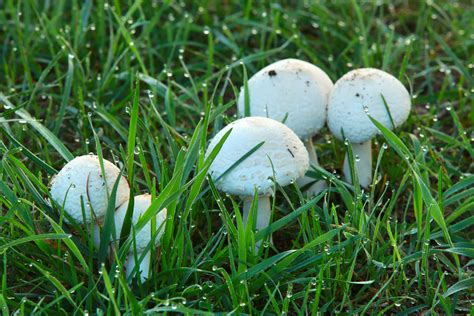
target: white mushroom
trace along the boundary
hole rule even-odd
[[[319,166],[318,159],[313,144],[312,137],[317,134],[324,125],[326,121],[327,104],[329,95],[333,87],[333,83],[326,73],[313,64],[297,59],[285,59],[276,62],[260,70],[248,80],[249,104],[250,116],[259,116],[271,118],[284,123],[298,135],[304,142],[309,154],[310,164]],[[325,181],[321,180],[312,185],[307,192],[311,194],[316,194],[325,189],[326,185]],[[238,102],[239,113],[243,116],[245,111],[245,95],[242,87]],[[298,184],[302,187],[315,181],[310,177],[303,177],[298,180]]]
[[[151,252],[159,243],[160,239],[164,232],[164,224],[167,214],[167,210],[165,208],[155,215],[156,221],[156,228],[154,244],[151,248],[147,248],[153,237],[151,221],[147,222],[141,230],[136,233],[135,238],[132,242],[127,260],[126,266],[125,266],[127,278],[131,275],[135,273],[137,264],[136,259],[140,260],[143,256],[143,260],[139,261],[139,266],[138,270],[140,274],[140,279],[143,281],[147,279],[149,275],[151,259]],[[148,209],[152,203],[151,196],[152,195],[146,194],[134,196],[134,204],[132,221],[132,225],[135,226],[141,217]],[[124,221],[128,206],[128,202],[122,204],[116,211],[114,216],[116,237],[120,236]],[[133,227],[130,232],[131,236],[133,236]],[[136,253],[134,253],[134,249],[136,249]]]
[[[66,164],[57,175],[53,178],[50,192],[52,198],[60,207],[64,206],[64,210],[78,223],[91,223],[91,210],[95,221],[101,222],[106,213],[109,200],[109,196],[118,177],[119,177],[120,171],[116,166],[103,158],[104,173],[102,173],[99,158],[94,155],[83,155],[75,158]],[[120,206],[123,203],[129,198],[129,186],[125,178],[121,177],[118,184],[115,203],[116,207]],[[81,199],[83,202],[85,214],[82,214]]]
[[[363,68],[350,71],[337,81],[330,96],[328,110],[328,127],[335,136],[341,140],[345,137],[352,145],[359,182],[363,187],[367,187],[372,181],[372,166],[371,139],[380,133],[377,127],[370,121],[368,114],[387,128],[392,129],[397,127],[404,123],[408,117],[411,106],[410,94],[400,81],[393,76],[381,70],[370,68]],[[346,180],[352,184],[352,181],[347,153],[346,155],[343,170]]]
[[[221,130],[210,142],[206,155],[207,157],[228,131],[232,130],[213,162],[209,170],[212,179],[216,181],[216,187],[220,190],[233,195],[239,195],[244,201],[243,219],[246,224],[253,197],[256,188],[258,196],[258,210],[256,222],[256,229],[262,229],[269,225],[271,210],[269,196],[273,194],[274,183],[272,179],[281,186],[286,186],[296,179],[304,175],[309,166],[308,154],[302,142],[293,131],[283,124],[271,119],[260,117],[247,117],[233,122]],[[262,142],[265,143],[225,175],[222,175],[240,159]]]

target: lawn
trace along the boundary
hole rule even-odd
[[[65,1],[25,1],[0,0],[0,277],[1,281],[0,304],[4,315],[42,314],[46,315],[171,313],[204,314],[216,313],[283,314],[395,314],[428,313],[448,315],[474,313],[474,163],[474,81],[474,8],[469,1],[295,1],[295,5],[262,1]],[[407,122],[392,132],[385,130],[372,142],[374,183],[367,189],[345,183],[341,172],[347,146],[324,128],[314,140],[321,166],[311,174],[328,182],[328,189],[315,197],[307,197],[295,184],[278,188],[272,203],[274,225],[257,233],[242,226],[240,198],[220,192],[206,174],[210,161],[204,157],[210,138],[236,118],[239,89],[262,67],[283,58],[296,58],[311,62],[325,71],[334,82],[351,69],[366,67],[380,68],[396,76],[411,93],[412,109]],[[128,179],[133,196],[148,191],[155,197],[149,215],[166,207],[168,215],[148,281],[127,280],[123,272],[124,246],[121,242],[110,255],[105,244],[96,249],[90,234],[93,225],[68,224],[48,199],[51,179],[73,157],[94,153],[116,164]],[[273,244],[269,243],[268,232],[273,234]],[[263,242],[256,252],[255,242]]]

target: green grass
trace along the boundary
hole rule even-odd
[[[20,314],[106,314],[177,311],[190,314],[212,312],[288,314],[335,313],[381,314],[396,313],[473,314],[474,262],[474,190],[473,161],[474,122],[473,79],[474,10],[468,1],[382,1],[362,3],[355,1],[309,1],[292,7],[255,1],[198,2],[142,1],[24,1],[0,0],[0,177],[0,307],[4,315],[16,312]],[[274,222],[268,229],[255,234],[241,225],[240,199],[220,193],[205,176],[211,160],[204,157],[207,142],[216,131],[235,119],[237,93],[247,77],[270,62],[294,56],[317,64],[335,81],[350,69],[369,66],[381,68],[397,76],[413,94],[413,110],[407,123],[393,133],[386,130],[374,142],[375,183],[369,190],[346,186],[339,178],[346,147],[325,129],[315,140],[322,168],[312,173],[329,181],[330,189],[314,199],[306,199],[295,186],[279,188],[274,203]],[[115,257],[106,255],[106,245],[95,251],[87,227],[66,225],[47,201],[50,179],[71,157],[95,152],[116,163],[130,180],[134,194],[150,192],[157,197],[139,226],[165,206],[168,210],[168,218],[151,279],[144,284],[128,283],[120,269],[128,245],[122,245]],[[255,242],[264,239],[259,252],[251,250]],[[267,242],[269,231],[273,232],[274,247]]]

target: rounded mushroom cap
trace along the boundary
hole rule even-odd
[[[109,196],[121,171],[112,163],[104,159],[103,160],[105,175],[104,180],[100,165],[99,158],[94,155],[83,155],[75,158],[66,164],[57,175],[53,178],[50,192],[53,200],[60,206],[64,205],[64,209],[77,223],[83,223],[83,217],[81,205],[81,200],[83,200],[85,213],[85,219],[88,224],[91,220],[90,207],[99,221],[105,216],[108,204]],[[116,196],[115,206],[119,206],[129,198],[129,186],[125,178],[122,176],[119,181]]]
[[[143,214],[147,211],[151,204],[151,195],[147,194],[134,196],[134,208],[132,220],[132,225],[136,225]],[[135,239],[137,252],[141,252],[146,248],[150,241],[152,236],[151,233],[151,220],[145,224],[145,226],[136,234]],[[116,211],[114,217],[116,233],[117,239],[120,235],[124,221],[128,206],[128,200],[127,203],[123,203]],[[167,210],[165,208],[155,215],[157,235],[155,239],[155,244],[158,244],[160,239],[164,232],[164,224],[167,214]],[[131,253],[133,250],[133,244],[130,249]]]
[[[411,101],[409,93],[400,81],[393,76],[381,70],[370,68],[363,68],[351,71],[346,74],[336,82],[329,99],[328,112],[328,126],[332,133],[339,139],[343,139],[341,129],[343,129],[344,136],[352,143],[361,143],[369,140],[379,133],[378,129],[369,119],[368,114],[386,127],[391,129],[393,128],[387,106],[392,117],[395,128],[405,122],[409,114],[411,106]],[[382,96],[386,99],[387,108],[385,105]]]
[[[284,186],[304,175],[309,166],[308,152],[299,138],[293,131],[283,124],[271,119],[260,117],[249,117],[237,120],[223,128],[210,142],[206,155],[207,157],[228,131],[232,130],[213,162],[209,170],[211,176],[215,181],[229,168],[261,142],[265,143],[215,183],[219,190],[235,195],[253,196],[255,187],[259,195],[271,194],[273,186],[273,177],[279,185]]]
[[[326,73],[313,64],[298,59],[284,59],[269,65],[258,72],[248,80],[250,115],[271,118],[284,123],[296,133],[301,139],[307,139],[317,133],[324,125],[326,121],[327,103],[330,92],[333,87],[333,83]],[[242,87],[238,102],[238,110],[242,115],[245,109],[244,92]]]

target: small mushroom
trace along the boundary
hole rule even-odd
[[[328,110],[328,126],[330,130],[337,138],[351,143],[360,185],[367,188],[372,181],[372,162],[371,139],[377,135],[379,131],[369,118],[368,114],[387,128],[392,129],[402,125],[408,117],[411,107],[411,101],[409,93],[400,81],[393,76],[381,70],[370,68],[363,68],[350,71],[337,81],[330,96]],[[347,153],[344,162],[343,172],[347,181],[352,184],[351,175]]]
[[[211,141],[205,156],[208,156],[226,133],[232,130],[213,162],[209,170],[212,179],[216,181],[216,187],[220,190],[233,195],[238,195],[244,200],[243,221],[247,222],[250,208],[256,189],[258,196],[258,210],[256,222],[256,228],[259,230],[269,225],[271,214],[270,197],[273,193],[274,183],[272,179],[281,186],[286,186],[296,179],[304,175],[309,166],[308,154],[302,142],[293,131],[283,124],[271,119],[260,117],[247,117],[235,121],[219,131]],[[263,141],[262,145],[227,173],[223,175],[228,169]]]
[[[142,282],[148,278],[150,269],[151,257],[151,251],[156,247],[147,248],[152,238],[152,227],[151,221],[146,223],[144,227],[135,235],[135,240],[132,242],[125,267],[127,279],[131,275],[135,273],[135,271],[140,272],[140,278]],[[135,226],[138,222],[141,216],[147,211],[151,204],[151,195],[147,194],[134,196],[134,206],[132,220],[132,225]],[[123,203],[116,211],[114,216],[116,237],[120,236],[124,221],[128,206],[128,203]],[[168,211],[164,209],[155,215],[156,221],[156,236],[154,240],[154,246],[158,245],[160,239],[164,232],[164,225]],[[136,269],[137,263],[136,259],[140,260],[143,256],[143,260],[138,263],[139,266],[138,271]],[[130,233],[133,237],[133,227]],[[136,254],[134,251],[136,248]]]
[[[92,155],[78,156],[66,164],[57,175],[53,178],[50,193],[52,198],[60,207],[64,206],[64,211],[68,213],[77,223],[91,223],[91,211],[96,222],[101,222],[106,213],[109,200],[109,196],[116,181],[120,174],[120,170],[112,163],[103,158],[104,175],[102,172],[98,156]],[[119,181],[117,189],[115,204],[117,208],[129,199],[129,186],[125,178],[122,176]],[[82,214],[81,199],[83,202],[85,214]]]
[[[333,83],[326,73],[313,64],[297,59],[285,59],[276,62],[260,70],[248,80],[250,116],[258,116],[271,118],[282,122],[296,133],[304,142],[309,155],[311,165],[319,166],[317,155],[313,145],[313,138],[326,123],[328,97],[333,87]],[[321,180],[309,187],[307,192],[314,195],[325,189],[326,185],[325,181]],[[245,105],[243,87],[238,100],[238,109],[241,115],[244,115]],[[301,188],[315,181],[312,177],[303,177],[297,180]]]

